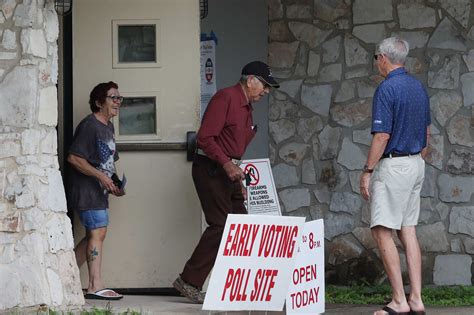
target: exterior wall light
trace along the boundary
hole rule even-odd
[[[72,11],[72,4],[73,0],[54,0],[55,9],[58,14],[62,16],[64,16],[70,14]]]
[[[208,16],[208,0],[201,0],[199,1],[200,7],[200,18],[201,20]]]

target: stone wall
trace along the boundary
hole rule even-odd
[[[386,37],[398,35],[406,39],[411,47],[406,66],[411,73],[425,83],[430,95],[432,119],[430,149],[422,195],[418,233],[423,254],[423,274],[425,283],[446,284],[472,284],[472,258],[474,254],[474,207],[472,195],[474,188],[474,139],[473,135],[474,115],[474,17],[470,15],[472,7],[471,0],[416,1],[410,0],[269,0],[269,62],[282,82],[280,90],[272,92],[270,99],[269,128],[271,139],[269,146],[274,176],[285,215],[306,216],[308,220],[325,218],[327,281],[335,283],[345,283],[363,280],[377,282],[384,280],[382,266],[368,227],[369,219],[368,206],[359,193],[358,182],[370,145],[371,104],[374,91],[381,80],[373,63],[375,44]]]
[[[57,156],[57,93],[56,89],[58,70],[58,20],[52,0],[1,0],[0,7],[0,193],[0,311],[16,308],[33,307],[45,304],[56,309],[67,308],[84,303],[74,252],[71,224],[67,215],[66,201]]]

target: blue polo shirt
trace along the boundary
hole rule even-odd
[[[420,152],[426,145],[426,132],[427,126],[431,123],[429,103],[429,98],[426,90],[420,81],[408,74],[405,68],[401,67],[394,70],[389,73],[386,78],[378,87],[374,95],[372,113],[372,133],[386,133],[390,134],[390,138],[383,154],[394,153],[406,154]]]

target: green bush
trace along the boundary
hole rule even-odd
[[[366,285],[355,285],[347,287],[333,286],[331,285],[326,287],[326,303],[357,304],[384,304],[391,300],[391,289],[389,285],[368,286]],[[435,287],[423,288],[422,293],[423,300],[426,306],[474,306],[474,286],[451,286],[449,287]]]

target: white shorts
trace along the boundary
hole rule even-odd
[[[420,207],[420,193],[424,179],[425,163],[420,154],[410,156],[387,158],[381,159],[375,169],[371,179],[370,189],[371,197],[370,201],[371,221],[370,227],[381,226],[398,230],[403,226],[416,226],[418,222]]]

